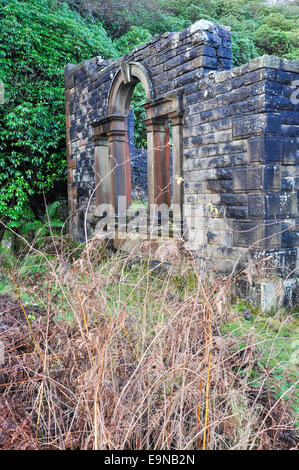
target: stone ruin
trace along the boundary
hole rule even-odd
[[[119,217],[119,196],[125,197],[128,208],[132,201],[132,155],[136,157],[130,137],[129,113],[132,94],[137,83],[142,83],[146,96],[145,101],[147,142],[146,177],[148,209],[154,204],[179,207],[182,211],[177,236],[186,237],[191,248],[209,261],[221,272],[228,274],[247,267],[252,260],[271,259],[276,272],[287,280],[286,288],[292,290],[299,273],[299,227],[298,223],[299,157],[298,147],[299,133],[299,63],[271,56],[260,57],[243,66],[232,68],[231,38],[230,28],[201,19],[181,33],[173,32],[162,34],[123,57],[113,61],[96,57],[76,65],[68,64],[65,68],[68,189],[71,234],[77,241],[83,241],[94,234],[96,221],[108,213],[97,213],[97,206],[109,203]],[[121,245],[115,235],[115,247]]]

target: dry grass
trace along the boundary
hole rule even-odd
[[[167,269],[162,265],[156,269],[146,258],[142,260],[101,250],[93,242],[75,259],[70,256],[67,260],[60,248],[49,258],[31,248],[30,253],[37,257],[43,269],[29,272],[11,267],[6,272],[12,277],[14,299],[2,297],[0,322],[8,327],[0,334],[6,348],[6,360],[0,371],[0,397],[1,419],[0,448],[5,449],[241,449],[289,449],[297,446],[294,421],[289,402],[295,383],[279,396],[269,385],[273,372],[271,364],[265,366],[261,361],[264,345],[253,327],[244,337],[224,332],[221,326],[234,319],[236,312],[232,307],[232,285],[230,279],[201,278],[191,256],[184,257],[183,264]],[[39,302],[39,309],[24,305],[21,299],[25,293]]]

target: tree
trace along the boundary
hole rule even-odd
[[[117,56],[116,48],[99,22],[93,22],[82,18],[65,4],[61,4],[53,0],[0,0],[0,79],[5,85],[5,101],[0,106],[0,219],[6,224],[17,228],[25,206],[42,192],[51,190],[56,183],[66,179],[65,127],[64,104],[64,65],[68,63],[78,63],[83,60],[98,55],[108,58]],[[0,241],[3,234],[3,225],[0,229]]]

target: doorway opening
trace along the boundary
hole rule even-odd
[[[146,101],[146,94],[141,82],[138,82],[135,87],[131,98],[129,114],[127,120],[128,136],[130,155],[131,179],[131,209],[145,207],[147,208],[148,202],[148,173],[147,168],[148,164],[147,147],[147,137],[146,126],[144,122],[146,118],[146,112],[143,105]]]
[[[176,184],[182,181],[183,121],[182,100],[180,95],[171,95],[155,99],[153,88],[149,75],[142,65],[135,63],[123,64],[113,80],[109,94],[108,116],[94,123],[94,140],[96,147],[96,166],[99,174],[107,174],[105,192],[101,184],[97,193],[97,203],[106,202],[112,206],[115,217],[117,238],[130,238],[131,233],[151,236],[151,226],[158,223],[158,238],[167,230],[172,237],[170,227],[174,218],[170,213],[179,207],[176,218],[182,218],[183,184]],[[140,214],[143,220],[140,225]]]

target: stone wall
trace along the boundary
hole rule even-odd
[[[184,171],[186,200],[203,206],[202,224],[206,238],[203,243],[216,245],[212,254],[221,260],[219,266],[228,272],[235,262],[247,262],[249,251],[262,251],[266,256],[273,253],[283,271],[298,269],[297,249],[299,237],[298,228],[298,145],[299,114],[290,98],[294,90],[291,85],[298,75],[298,64],[272,57],[265,56],[254,60],[249,64],[230,71],[212,73],[186,91],[184,147]],[[218,213],[212,218],[209,203],[216,206]]]
[[[242,267],[251,257],[273,255],[278,269],[285,274],[298,272],[298,192],[299,188],[298,143],[299,109],[291,97],[294,92],[294,81],[299,79],[299,63],[268,56],[260,57],[243,66],[232,70],[231,53],[231,37],[229,28],[202,20],[180,33],[166,33],[155,38],[117,61],[104,61],[99,56],[75,66],[70,64],[65,67],[69,205],[72,215],[71,232],[77,240],[85,240],[84,213],[88,205],[87,236],[93,234],[89,222],[95,209],[95,150],[93,124],[109,116],[108,102],[114,77],[120,69],[126,83],[128,64],[140,64],[148,74],[152,106],[172,94],[180,105],[180,111],[183,115],[183,154],[184,204],[194,208],[187,214],[192,241],[189,246],[216,262],[219,270],[229,273],[235,266]]]

